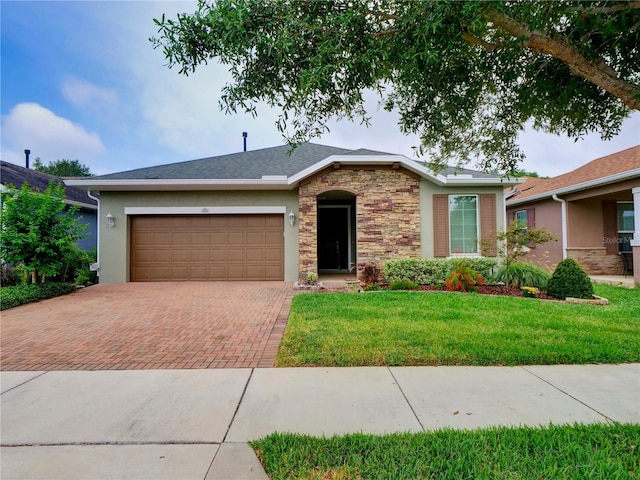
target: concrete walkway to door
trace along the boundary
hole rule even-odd
[[[3,311],[0,320],[2,370],[111,370],[136,369],[239,368],[269,367],[273,365],[286,323],[293,292],[291,282],[185,282],[181,283],[136,283],[96,285],[67,295]]]

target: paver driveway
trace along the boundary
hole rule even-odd
[[[293,293],[291,284],[284,282],[185,282],[181,283],[136,283],[96,285],[67,295],[2,311],[0,320],[1,352],[0,369],[5,370],[73,370],[219,368],[272,367],[285,326]]]

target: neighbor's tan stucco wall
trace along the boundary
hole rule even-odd
[[[496,228],[499,230],[503,229],[505,224],[505,207],[503,191],[503,187],[499,186],[495,187],[450,187],[437,185],[426,179],[422,178],[420,185],[420,206],[421,228],[421,237],[423,240],[421,244],[421,257],[426,258],[434,258],[434,219],[433,194],[464,195],[495,194],[496,198]]]
[[[287,215],[292,210],[298,217],[298,197],[297,190],[290,191],[233,191],[161,192],[101,192],[100,197],[101,206],[100,251],[100,283],[116,283],[129,281],[129,249],[130,245],[129,234],[129,219],[124,212],[126,207],[215,207],[238,206],[263,206],[286,207],[284,227],[284,238],[285,262],[284,269],[285,281],[296,281],[297,277],[299,253],[298,240],[298,223],[291,227]],[[109,212],[115,217],[116,226],[112,229],[106,226],[106,216]]]
[[[535,246],[524,258],[529,261],[540,264],[542,267],[553,268],[563,259],[562,242],[562,220],[561,203],[549,199],[521,206],[515,206],[507,208],[509,212],[515,212],[531,208],[535,208],[535,228],[544,228],[555,235],[556,239],[541,245]]]

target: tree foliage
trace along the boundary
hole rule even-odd
[[[65,210],[65,195],[64,186],[52,181],[44,192],[31,189],[26,183],[21,189],[9,188],[0,193],[1,205],[0,230],[2,237],[0,248],[0,255],[3,261],[15,265],[21,265],[24,270],[31,273],[32,283],[40,276],[43,282],[46,276],[53,276],[61,271],[66,258],[75,247],[75,242],[82,237],[87,226],[79,223],[80,218],[76,217],[77,207]]]
[[[92,174],[88,166],[79,162],[79,160],[73,160],[63,159],[52,162],[44,166],[39,157],[34,160],[34,169],[37,171],[60,177],[80,177],[91,176]]]
[[[420,134],[419,154],[428,154],[432,167],[475,161],[478,167],[512,172],[523,157],[516,136],[530,123],[537,130],[578,138],[593,131],[610,140],[631,110],[640,110],[640,1],[556,0],[498,1],[476,0],[360,0],[345,1],[273,0],[201,0],[194,14],[181,14],[175,19],[155,19],[160,35],[150,39],[156,48],[161,47],[170,67],[176,66],[187,76],[199,66],[214,60],[228,66],[234,81],[223,88],[219,106],[227,112],[245,111],[255,113],[256,102],[264,101],[282,111],[276,126],[293,145],[326,132],[329,119],[369,120],[362,95],[370,89],[378,93],[385,108],[398,110],[400,131]]]

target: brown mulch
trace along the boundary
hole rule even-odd
[[[477,287],[477,294],[492,295],[505,296],[522,297],[524,296],[521,289],[497,285],[482,285]],[[421,285],[419,290],[426,291],[447,291],[446,287],[440,287],[432,285]],[[559,300],[554,297],[549,296],[545,292],[541,291],[536,298],[547,300]]]

